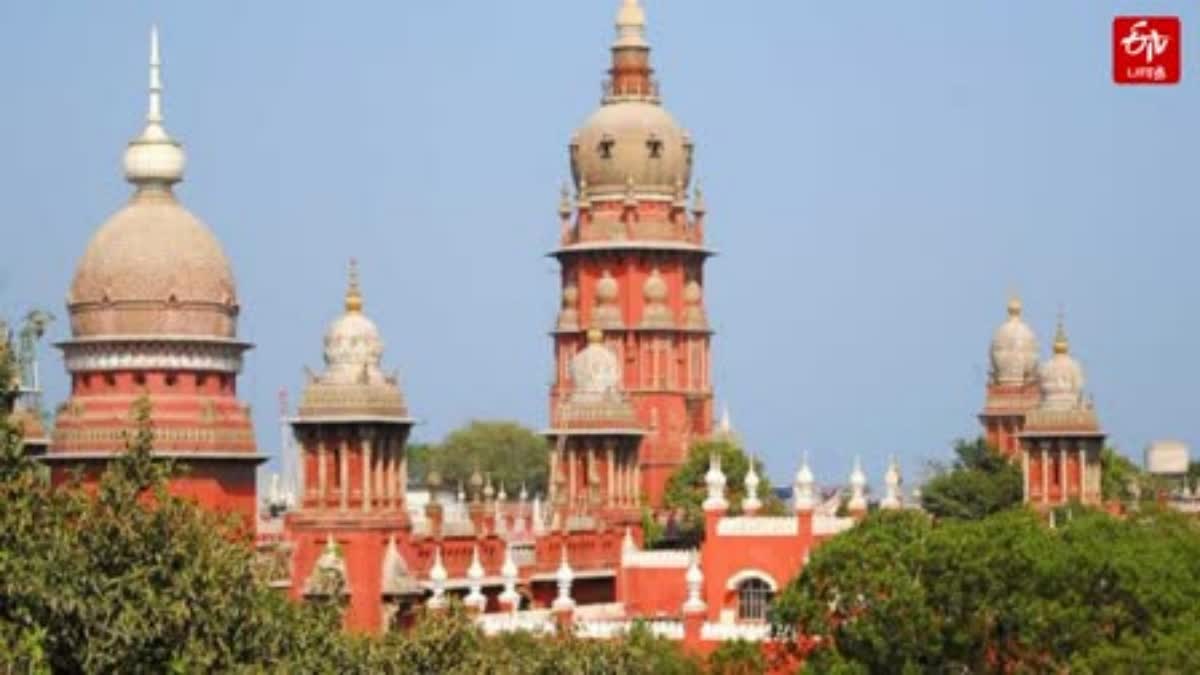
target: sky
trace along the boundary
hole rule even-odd
[[[909,486],[919,481],[929,461],[949,459],[952,440],[977,434],[991,337],[1015,288],[1046,354],[1060,306],[1103,425],[1119,448],[1139,461],[1147,441],[1177,437],[1200,449],[1200,286],[1197,167],[1200,150],[1200,6],[1184,2],[1139,1],[1136,12],[1181,15],[1184,29],[1184,82],[1174,87],[1117,87],[1111,81],[1111,21],[1132,3],[1103,0],[928,0],[921,2],[647,0],[649,33],[665,103],[692,134],[709,210],[707,234],[720,255],[707,264],[706,297],[713,328],[716,397],[776,483],[787,483],[805,451],[820,482],[843,482],[857,455],[877,486],[891,454],[900,458]],[[549,331],[558,306],[557,263],[543,255],[556,244],[558,187],[569,174],[567,147],[571,133],[598,104],[618,0],[380,2],[75,2],[0,3],[0,234],[0,315],[15,319],[34,306],[59,315],[50,338],[66,339],[65,294],[89,237],[128,197],[119,157],[144,120],[148,28],[157,21],[163,41],[166,128],[186,146],[189,169],[178,195],[217,234],[234,266],[242,306],[239,335],[255,344],[240,379],[240,394],[253,408],[260,446],[272,453],[280,447],[279,390],[298,398],[305,366],[320,367],[322,334],[340,310],[349,258],[359,259],[367,309],[386,339],[385,367],[399,369],[421,441],[434,441],[471,419],[513,419],[541,429],[552,370]],[[48,404],[64,400],[68,385],[59,354],[48,346],[41,362]]]

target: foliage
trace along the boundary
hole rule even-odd
[[[922,507],[935,517],[974,520],[1017,506],[1023,499],[1023,481],[1020,468],[981,439],[972,442],[959,441],[954,444],[956,459],[950,469],[943,468],[922,487]]]
[[[1126,501],[1135,497],[1130,491],[1130,485],[1137,485],[1140,494],[1149,498],[1150,492],[1147,477],[1136,464],[1111,447],[1105,447],[1101,452],[1101,468],[1102,498],[1106,501]]]
[[[460,482],[468,486],[471,475],[477,470],[484,476],[490,476],[494,483],[503,483],[512,495],[524,484],[531,493],[544,492],[547,478],[549,449],[545,439],[533,431],[515,422],[499,421],[472,421],[467,426],[452,432],[437,446],[428,451],[428,468],[438,470],[442,478],[443,485],[452,486]]]
[[[1139,672],[1195,672],[1200,666],[1195,627],[1200,621],[1200,531],[1196,522],[1171,512],[1146,509],[1127,521],[1077,508],[1053,530],[1034,512],[1019,508],[977,520],[947,520],[936,523],[918,512],[878,512],[849,532],[833,539],[815,551],[809,564],[773,603],[772,627],[781,637],[820,636],[825,640],[808,662],[814,672],[1048,672],[1053,671],[1126,672],[1129,664],[1155,664]]]
[[[709,468],[711,455],[719,456],[722,472],[726,478],[726,498],[730,505],[730,514],[741,513],[741,504],[745,496],[744,480],[751,460],[740,446],[727,440],[700,441],[693,445],[685,462],[668,478],[663,504],[673,512],[678,529],[671,546],[697,546],[704,536],[704,517],[702,505],[707,493],[704,477]],[[755,459],[755,467],[761,481],[757,492],[763,504],[762,514],[781,515],[786,513],[786,506],[775,494],[761,462]]]
[[[714,675],[756,675],[767,671],[767,661],[759,644],[742,640],[725,641],[715,650],[711,653],[708,659],[708,672]]]
[[[423,484],[427,478],[430,465],[430,457],[437,447],[433,444],[410,442],[406,444],[405,451],[407,458],[408,481],[412,484]]]

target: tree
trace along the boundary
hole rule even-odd
[[[677,529],[670,545],[696,546],[704,537],[704,518],[702,505],[707,493],[705,478],[712,456],[719,456],[722,472],[726,478],[726,498],[730,505],[730,513],[739,514],[745,494],[744,480],[752,461],[740,446],[727,440],[700,441],[693,445],[685,462],[668,478],[663,504],[673,512]],[[786,507],[775,494],[761,462],[755,459],[755,467],[760,479],[758,495],[763,504],[762,512],[769,515],[786,514]]]
[[[1101,468],[1102,496],[1105,501],[1127,501],[1134,497],[1130,490],[1132,485],[1136,485],[1139,493],[1148,498],[1151,496],[1146,475],[1130,460],[1111,447],[1105,447],[1101,452]]]
[[[1031,510],[1015,509],[978,520],[933,520],[914,512],[880,512],[815,551],[809,564],[775,601],[770,619],[778,636],[811,647],[801,636],[823,638],[807,662],[814,672],[1063,672],[1069,668],[1081,672],[1122,672],[1121,664],[1153,663],[1152,672],[1195,672],[1200,664],[1195,627],[1200,619],[1200,525],[1176,513],[1147,509],[1124,521],[1103,513],[1076,508],[1053,529]]]
[[[450,433],[437,447],[429,450],[428,468],[439,470],[444,485],[453,485],[461,481],[466,486],[476,469],[482,476],[490,477],[494,483],[503,483],[512,495],[523,484],[532,492],[545,491],[547,473],[549,448],[544,438],[535,432],[514,422],[500,421],[472,421],[466,426]]]
[[[939,472],[922,487],[922,507],[937,518],[978,519],[1016,506],[1023,501],[1023,479],[1019,467],[990,446],[981,438],[973,442],[957,441],[954,448],[956,459],[950,469],[935,467]]]

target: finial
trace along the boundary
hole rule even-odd
[[[719,425],[719,429],[722,434],[727,436],[732,434],[733,430],[729,408],[727,404],[723,406],[723,410]]]
[[[559,213],[564,220],[570,216],[572,209],[572,204],[569,186],[567,182],[564,180],[561,186],[560,192]]]
[[[699,179],[697,179],[694,191],[692,211],[696,215],[703,215],[706,211],[706,205],[702,188]]]
[[[1058,314],[1055,338],[1053,347],[1056,354],[1067,354],[1069,351],[1069,343],[1065,329],[1064,311],[1060,305]]]
[[[590,344],[599,344],[603,342],[603,332],[601,328],[593,327],[587,331],[587,342]]]
[[[1010,294],[1009,300],[1007,306],[1007,310],[1010,317],[1018,317],[1021,315],[1023,308],[1023,304],[1021,299],[1014,289]]]
[[[169,136],[163,127],[161,60],[157,26],[152,26],[150,36],[148,107],[145,126],[139,136],[130,141],[124,156],[124,167],[126,179],[140,188],[151,186],[168,188],[182,179],[185,162],[184,154],[179,144]]]
[[[349,262],[348,277],[348,286],[345,297],[345,310],[348,312],[361,312],[363,305],[363,299],[360,288],[358,264],[356,258],[351,258]]]
[[[618,12],[616,23],[617,33],[617,40],[613,47],[639,47],[643,48],[649,46],[645,36],[646,20],[645,11],[638,0],[623,0],[622,5]]]

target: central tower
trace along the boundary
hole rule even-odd
[[[612,64],[600,107],[573,136],[569,148],[576,199],[564,188],[560,210],[561,234],[559,247],[551,253],[561,264],[562,306],[553,335],[557,368],[550,396],[552,420],[571,391],[570,365],[575,354],[587,346],[587,329],[602,329],[605,343],[618,355],[623,379],[622,388],[629,395],[645,434],[637,451],[639,491],[651,506],[660,505],[667,478],[686,458],[691,440],[709,435],[712,427],[711,334],[704,306],[704,263],[711,252],[704,248],[704,205],[698,188],[689,209],[687,195],[692,176],[693,144],[689,135],[662,106],[651,64],[644,11],[637,0],[624,0],[617,17],[617,37],[612,49]]]

